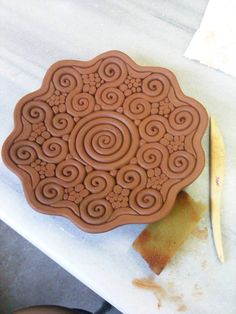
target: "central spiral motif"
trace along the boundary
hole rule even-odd
[[[104,111],[102,112],[92,113],[79,121],[74,128],[69,139],[69,146],[72,156],[83,163],[88,164],[99,170],[111,170],[119,168],[128,163],[130,159],[135,156],[139,144],[137,140],[139,137],[139,133],[134,123],[130,119],[123,115],[109,111]]]

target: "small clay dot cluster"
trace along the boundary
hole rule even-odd
[[[62,93],[58,90],[55,90],[54,94],[47,100],[47,103],[51,106],[53,111],[56,115],[58,113],[62,113],[66,112],[66,107],[65,102],[67,94],[66,93]]]
[[[96,92],[97,88],[99,88],[104,82],[104,80],[102,80],[98,73],[92,73],[88,74],[84,74],[82,75],[83,85],[83,92],[85,92],[94,95]]]
[[[157,167],[158,168],[150,169],[147,172],[148,179],[147,182],[147,188],[151,188],[155,189],[160,190],[164,182],[165,183],[168,179],[168,177],[163,173],[162,173],[161,169]]]
[[[37,124],[32,124],[32,132],[30,134],[29,140],[33,142],[35,141],[36,142],[39,144],[42,144],[45,140],[50,138],[51,136],[51,135],[46,129],[45,123],[41,122]]]
[[[65,188],[64,191],[64,197],[63,195],[64,200],[68,200],[73,202],[78,205],[89,193],[89,191],[85,188],[83,184],[79,184],[74,187]]]
[[[162,139],[160,141],[161,144],[167,147],[170,153],[173,153],[175,151],[184,150],[184,141],[185,137],[183,136],[174,136],[168,133],[166,133]]]
[[[154,114],[158,114],[163,116],[167,118],[168,118],[170,113],[175,109],[174,105],[170,102],[168,98],[165,98],[163,101],[152,103],[151,109],[151,113]]]
[[[55,173],[55,171],[56,165],[54,164],[47,163],[39,159],[37,159],[37,160],[31,163],[31,167],[35,169],[38,173],[41,179],[43,179],[47,177],[53,177]]]
[[[130,76],[128,76],[124,83],[120,85],[119,89],[123,92],[125,96],[129,96],[134,93],[142,92],[141,83],[142,85],[141,80],[140,78],[133,78]]]
[[[115,185],[113,188],[113,191],[108,194],[106,198],[111,204],[114,209],[116,209],[129,206],[128,205],[128,197],[130,193],[129,189],[124,189],[120,186],[119,185]]]

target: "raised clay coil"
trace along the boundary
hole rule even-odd
[[[207,126],[208,116],[203,106],[193,99],[185,96],[182,92],[173,73],[166,69],[158,67],[139,66],[126,55],[116,50],[102,54],[90,61],[60,61],[51,66],[47,72],[40,89],[23,97],[15,108],[15,127],[3,146],[3,158],[7,166],[18,175],[23,184],[26,197],[32,207],[43,213],[66,216],[83,230],[90,232],[103,232],[127,223],[149,223],[163,218],[171,210],[178,192],[197,178],[204,167],[204,153],[200,142]]]

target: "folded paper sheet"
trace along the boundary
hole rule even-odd
[[[231,75],[236,76],[236,20],[236,0],[210,0],[208,5],[200,27],[195,34],[190,44],[185,53],[185,56],[191,59],[197,60],[209,66],[223,71]]]

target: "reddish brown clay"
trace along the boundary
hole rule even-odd
[[[3,157],[6,165],[18,175],[22,181],[27,199],[34,208],[44,213],[66,216],[82,229],[89,232],[102,232],[127,223],[149,223],[163,218],[171,210],[178,192],[197,178],[204,166],[204,153],[201,146],[201,140],[207,125],[208,116],[202,105],[183,94],[173,73],[164,68],[138,66],[124,53],[112,51],[103,54],[90,61],[60,61],[53,65],[47,72],[40,89],[22,98],[17,105],[15,111],[15,128],[4,144]]]

